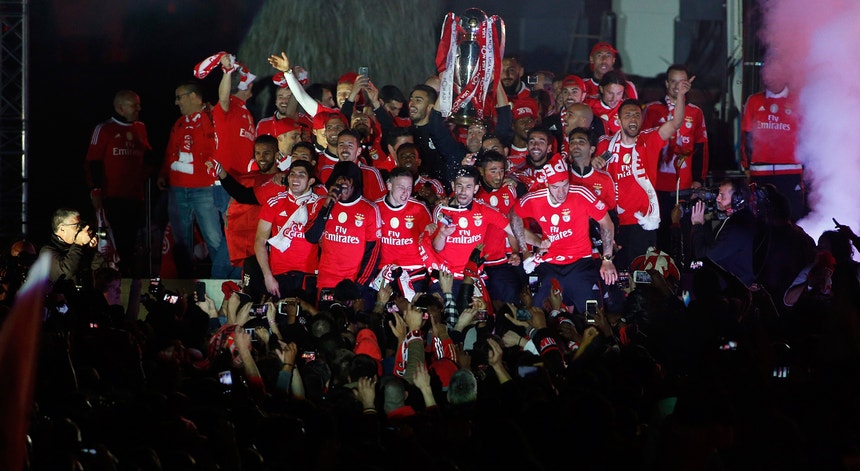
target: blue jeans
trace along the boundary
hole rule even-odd
[[[174,258],[177,269],[177,273],[180,278],[194,278],[193,261],[194,232],[193,225],[195,220],[209,251],[212,262],[212,269],[211,278],[223,278],[220,274],[226,274],[230,268],[229,257],[226,257],[226,268],[218,257],[219,251],[226,251],[226,242],[220,215],[215,203],[212,187],[189,188],[181,187],[170,187],[169,192],[168,215],[173,232],[174,244]]]

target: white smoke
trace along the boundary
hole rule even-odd
[[[785,80],[798,99],[800,119],[797,153],[804,165],[806,178],[811,182],[809,196],[812,211],[798,223],[815,240],[825,230],[834,229],[833,218],[860,234],[860,205],[857,200],[860,195],[860,153],[854,145],[860,134],[852,113],[860,110],[860,55],[855,51],[860,42],[860,3],[852,0],[824,0],[813,2],[794,0],[772,0],[764,2],[766,26],[762,36],[770,48],[764,69],[765,82]]]

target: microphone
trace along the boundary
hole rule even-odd
[[[328,204],[321,210],[320,217],[324,220],[328,218],[333,208],[336,197],[340,195],[342,191],[342,187],[339,185],[335,185],[330,188],[329,192],[332,193],[335,198],[328,202]]]

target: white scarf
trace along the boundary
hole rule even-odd
[[[635,143],[631,151],[632,163],[632,175],[635,179],[637,183],[645,192],[648,198],[649,204],[648,212],[644,215],[638,210],[634,215],[642,228],[646,230],[654,230],[659,227],[660,219],[660,212],[656,192],[645,171],[641,164]],[[610,142],[609,148],[612,155],[611,159],[617,158],[621,153],[621,133],[624,131],[618,131]],[[619,204],[618,209],[618,213],[623,213],[624,210]]]
[[[308,221],[308,214],[307,204],[316,202],[320,196],[313,193],[312,189],[308,189],[305,193],[294,198],[298,207],[291,215],[275,236],[268,239],[268,244],[281,252],[285,251],[290,247],[292,240],[297,232],[303,230]],[[292,198],[291,193],[287,196]]]

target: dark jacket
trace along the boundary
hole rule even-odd
[[[757,229],[757,225],[754,215],[747,207],[734,213],[721,223],[711,229],[709,225],[703,224],[693,225],[691,238],[693,257],[699,259],[707,257],[740,279],[746,286],[750,286],[754,281],[753,256],[753,247]]]

